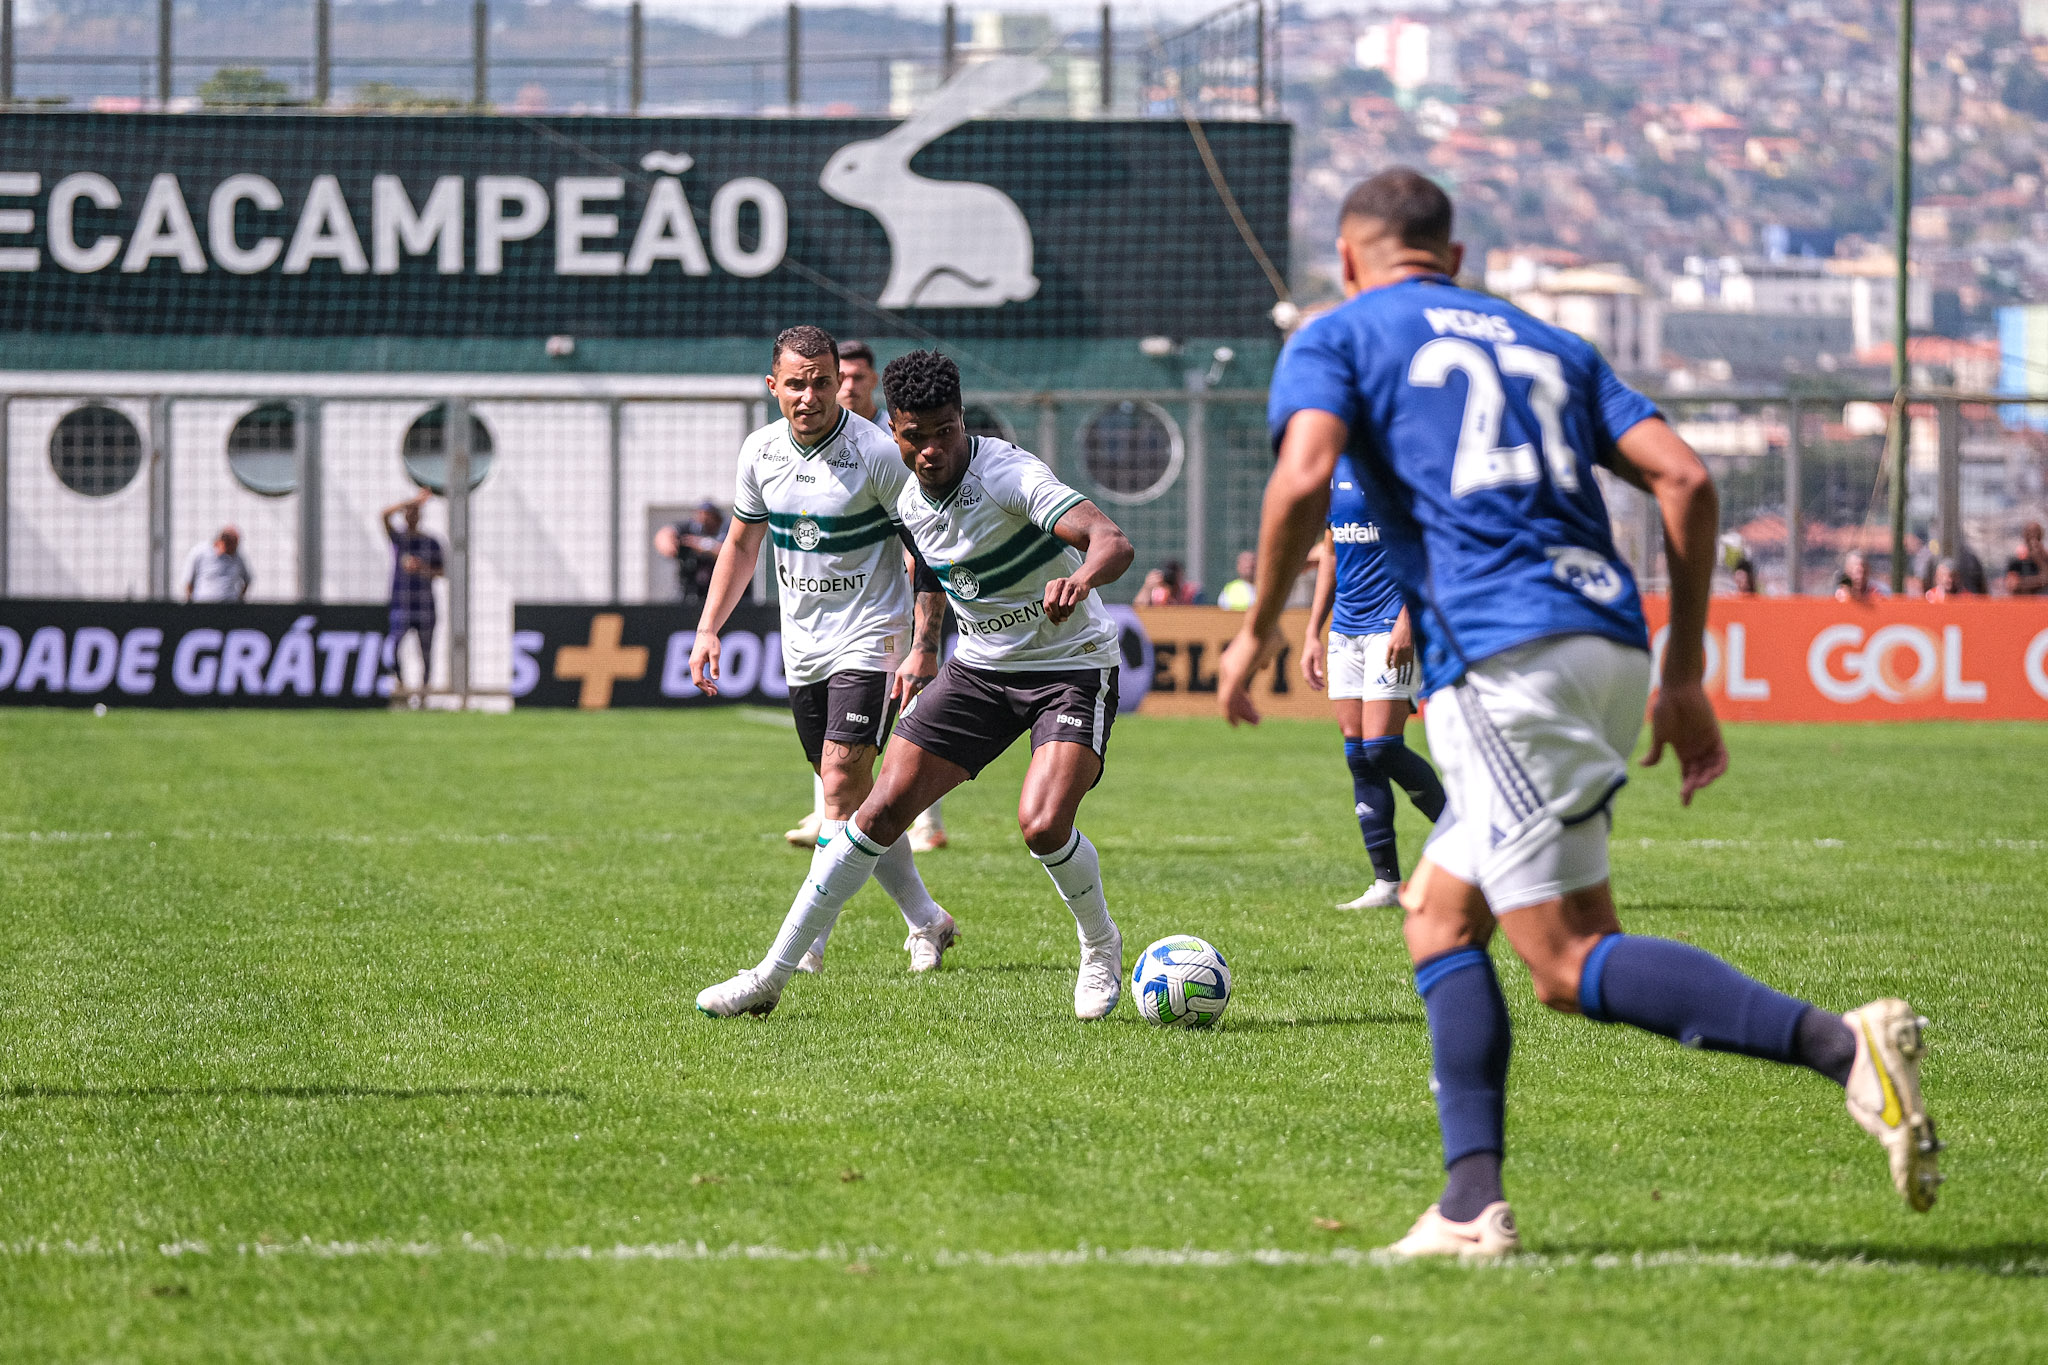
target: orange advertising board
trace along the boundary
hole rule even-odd
[[[1918,719],[2048,719],[2048,599],[1965,599],[1939,604],[1889,601],[1857,606],[1822,598],[1720,598],[1711,602],[1707,643],[1707,686],[1723,719],[1810,722]],[[1118,609],[1126,624],[1124,691],[1144,714],[1214,717],[1217,713],[1217,669],[1221,654],[1245,616],[1209,607]],[[1326,695],[1309,689],[1300,675],[1298,653],[1308,613],[1290,610],[1282,618],[1285,654],[1254,681],[1254,698],[1264,713],[1278,717],[1325,720],[1331,716]],[[1669,607],[1664,596],[1648,596],[1645,602],[1656,648],[1661,652]]]
[[[1706,684],[1723,719],[1815,722],[1914,719],[2048,719],[2048,599],[1961,599],[1938,604],[1908,601],[1849,605],[1826,598],[1718,598],[1710,603]],[[1654,595],[1644,600],[1656,649],[1662,650],[1669,600]]]

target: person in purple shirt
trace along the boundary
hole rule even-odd
[[[424,691],[431,675],[431,655],[436,616],[433,582],[445,573],[441,542],[420,530],[421,511],[431,494],[422,488],[413,498],[385,508],[380,517],[393,548],[389,624],[384,650],[384,665],[394,676],[399,673],[398,648],[409,631],[417,635],[422,660],[421,687]]]

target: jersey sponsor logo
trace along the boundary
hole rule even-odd
[[[1057,724],[1081,728],[1085,728],[1087,722],[1079,717],[1061,715],[1056,718]]]
[[[948,581],[954,593],[963,600],[974,600],[979,596],[981,589],[980,582],[974,573],[963,565],[954,565],[948,573]]]
[[[777,464],[785,462],[791,457],[786,450],[768,448],[758,453],[756,457],[760,462],[768,464]]]
[[[1471,310],[1447,308],[1429,308],[1424,310],[1424,317],[1437,335],[1449,334],[1483,340],[1512,343],[1517,340],[1516,334],[1505,318]]]
[[[1604,557],[1594,551],[1580,547],[1552,547],[1545,552],[1551,558],[1553,575],[1560,581],[1594,602],[1604,605],[1613,603],[1625,592],[1626,584],[1620,572]]]
[[[814,550],[823,538],[823,532],[817,522],[807,517],[803,517],[796,521],[791,530],[791,535],[800,549],[806,551]],[[808,476],[799,475],[799,481],[810,482]]]
[[[955,501],[955,506],[962,510],[974,508],[982,501],[983,495],[977,484],[971,480],[966,480],[959,489]]]
[[[1335,543],[1345,545],[1368,544],[1378,544],[1381,539],[1381,531],[1375,523],[1348,523],[1332,527],[1332,535]]]
[[[838,468],[855,468],[859,462],[851,455],[843,452],[827,458],[825,462],[829,467]]]
[[[991,635],[1021,624],[1034,623],[1044,615],[1043,602],[1034,602],[1022,608],[1002,613],[994,617],[977,621],[962,621],[961,626],[968,633],[979,636]]]
[[[865,584],[868,574],[841,576],[805,576],[791,573],[786,566],[778,565],[777,574],[779,583],[785,591],[797,593],[826,594],[857,591]]]

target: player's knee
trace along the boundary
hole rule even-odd
[[[1032,852],[1044,854],[1056,852],[1065,846],[1072,834],[1072,820],[1056,807],[1046,808],[1020,807],[1018,823],[1025,842]]]
[[[1553,961],[1530,965],[1532,985],[1539,1001],[1548,1008],[1562,1013],[1579,1013],[1579,972],[1576,962]]]

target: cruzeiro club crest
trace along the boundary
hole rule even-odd
[[[802,517],[795,522],[792,528],[792,536],[798,548],[804,551],[813,551],[823,539],[823,533],[817,522],[807,517]]]
[[[982,587],[975,575],[963,565],[954,565],[948,575],[948,581],[954,594],[963,600],[973,600],[978,597]]]

